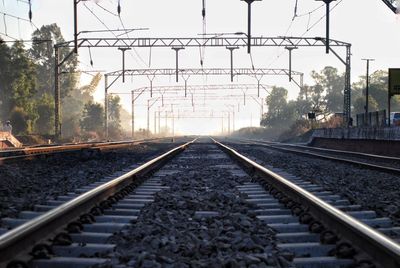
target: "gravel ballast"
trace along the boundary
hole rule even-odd
[[[363,168],[358,166],[310,157],[302,156],[291,153],[270,149],[260,146],[229,143],[229,145],[236,149],[239,153],[243,154],[263,165],[282,169],[289,173],[322,186],[328,190],[331,190],[345,197],[355,204],[359,204],[366,208],[374,210],[381,216],[389,216],[398,224],[400,224],[400,177],[395,175]]]
[[[0,218],[11,217],[16,217],[21,210],[32,210],[34,205],[43,203],[45,201],[67,193],[73,191],[78,188],[100,180],[101,179],[127,167],[148,160],[152,157],[159,155],[177,146],[177,143],[149,143],[136,145],[128,149],[120,149],[113,151],[107,151],[93,155],[85,153],[79,153],[57,154],[49,156],[46,158],[18,162],[2,165],[0,167]]]
[[[215,145],[193,144],[183,153],[155,174],[168,189],[161,191],[156,194],[154,202],[148,204],[142,209],[136,222],[113,237],[111,242],[116,243],[118,247],[112,257],[114,265],[123,263],[121,267],[287,267],[286,261],[280,257],[275,246],[275,232],[256,217],[254,205],[245,201],[246,196],[241,194],[236,190],[236,186],[251,181],[249,177],[224,154]]]

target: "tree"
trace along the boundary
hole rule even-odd
[[[85,103],[92,101],[93,103],[93,94],[98,85],[101,80],[102,75],[98,73],[94,76],[89,84],[81,87],[80,88],[76,87],[70,92],[70,95],[63,98],[62,105],[62,131],[63,137],[72,137],[80,133],[80,119]]]
[[[15,107],[10,113],[9,117],[12,123],[13,129],[13,134],[16,135],[28,134],[29,130],[30,132],[29,126],[28,115],[23,109],[19,107]]]
[[[55,23],[50,25],[43,25],[40,29],[35,31],[32,35],[33,44],[30,50],[31,57],[37,66],[38,89],[39,99],[44,93],[54,96],[54,77],[55,61],[54,44],[63,42],[65,41],[62,35],[60,28]],[[63,98],[68,95],[76,86],[77,80],[74,74],[76,71],[78,61],[76,55],[72,55],[63,63],[62,68],[63,73],[60,77],[61,98]],[[68,48],[60,48],[59,54],[61,59],[65,59],[72,51]],[[52,40],[50,41],[40,41],[42,40]]]
[[[116,139],[120,139],[122,135],[121,122],[121,111],[122,107],[120,103],[120,97],[118,96],[109,96],[108,101],[109,107],[108,105],[109,111],[108,110],[109,122],[109,136],[112,138]]]
[[[54,99],[48,94],[44,94],[41,99],[38,100],[36,106],[37,111],[38,115],[38,118],[36,122],[36,131],[40,134],[48,134],[53,133],[54,111]]]
[[[104,123],[104,110],[101,104],[95,103],[91,101],[88,102],[88,103],[84,105],[83,113],[82,114],[82,118],[80,122],[81,129],[87,132],[95,132],[99,137],[103,133]]]
[[[295,120],[296,114],[296,109],[295,102],[287,102],[287,96],[288,92],[285,88],[279,87],[273,87],[270,93],[266,99],[266,103],[268,107],[268,113],[264,114],[262,119],[260,123],[263,126],[273,128],[271,127],[280,128],[286,128]]]
[[[17,41],[10,48],[1,42],[0,47],[0,63],[2,64],[0,72],[1,83],[0,90],[0,103],[1,101],[0,115],[3,120],[11,118],[11,113],[16,111],[23,112],[24,116],[17,116],[19,122],[12,122],[15,128],[20,132],[28,133],[32,130],[32,126],[38,115],[35,112],[34,102],[32,102],[32,98],[36,92],[35,66],[28,56],[28,54],[24,48],[23,43]],[[22,117],[26,122],[22,123],[21,120]]]
[[[11,62],[10,48],[4,43],[0,42],[0,81],[0,120],[4,121],[9,118],[10,106],[10,97],[11,99],[10,88],[11,80],[12,80],[10,72]],[[3,40],[0,37],[0,41]]]
[[[369,93],[369,110],[370,112],[387,109],[388,89],[388,75],[387,71],[378,70],[371,74],[370,78]],[[365,76],[361,76],[359,81],[353,84],[353,92],[352,96],[353,100],[353,105],[354,109],[353,114],[364,113],[365,97]],[[400,97],[396,96],[392,98],[392,110],[400,109]]]
[[[323,70],[318,73],[313,71],[311,75],[315,81],[316,85],[322,87],[319,89],[322,94],[318,96],[323,98],[324,107],[320,107],[325,113],[331,114],[343,111],[343,101],[344,97],[343,93],[344,87],[344,74],[338,74],[338,70],[335,68],[330,66],[326,66]],[[319,103],[323,103],[320,100]]]
[[[365,101],[366,103],[365,97],[359,97],[354,100],[353,114],[361,114],[365,113]],[[371,96],[370,96],[368,100],[369,106],[369,111],[377,111],[378,109],[378,104],[376,100]]]

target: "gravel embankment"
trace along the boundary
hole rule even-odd
[[[123,149],[116,151],[105,152],[92,156],[77,153],[53,155],[47,158],[2,165],[0,167],[0,218],[7,217],[16,217],[18,213],[23,210],[31,210],[35,204],[43,203],[44,201],[69,192],[82,186],[87,185],[136,163],[142,162],[149,158],[160,154],[178,145],[177,144],[167,143],[153,143],[147,145],[143,144],[135,146],[129,149]]]
[[[245,201],[246,196],[240,195],[235,186],[251,180],[247,175],[238,176],[233,173],[237,166],[232,166],[233,162],[214,145],[199,145],[195,144],[165,167],[162,170],[175,170],[179,167],[179,172],[162,177],[163,184],[171,188],[157,193],[155,201],[145,206],[142,210],[137,221],[130,227],[115,235],[112,241],[117,244],[117,250],[112,256],[115,263],[121,263],[129,267],[287,267],[287,263],[279,254],[275,247],[274,231],[265,224],[256,218],[255,214],[251,212],[253,205]],[[199,216],[199,211],[213,211],[216,215],[205,217]]]
[[[348,164],[329,161],[316,158],[297,155],[260,147],[246,145],[232,144],[228,144],[238,151],[254,160],[260,160],[263,164],[282,169],[289,173],[320,185],[341,195],[347,198],[353,203],[362,205],[366,208],[374,210],[381,216],[389,216],[398,224],[400,224],[400,177],[395,175],[382,172],[365,169]]]

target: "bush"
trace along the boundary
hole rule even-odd
[[[13,134],[17,135],[28,134],[31,132],[30,125],[30,123],[28,115],[24,110],[24,109],[19,107],[15,107],[11,112],[10,114],[10,118],[11,124],[13,128]]]
[[[310,120],[304,119],[298,119],[300,120],[296,120],[290,127],[289,130],[288,130],[284,132],[280,135],[279,140],[284,141],[288,140],[293,139],[304,134],[310,130],[311,128],[311,124]]]
[[[274,140],[278,137],[282,130],[274,128],[253,127],[245,127],[247,128],[242,128],[236,131],[231,134],[232,137],[242,138],[259,139]]]

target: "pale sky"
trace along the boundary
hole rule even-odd
[[[356,81],[360,75],[365,75],[365,63],[361,58],[375,58],[371,66],[371,73],[376,69],[400,68],[400,17],[396,15],[380,0],[338,0],[330,5],[338,5],[331,13],[331,38],[352,44],[352,82]],[[121,0],[122,11],[121,18],[126,28],[146,27],[148,31],[131,32],[130,37],[197,37],[202,31],[201,0],[149,0],[143,1]],[[308,25],[312,25],[325,14],[325,7],[321,8],[310,14],[309,12],[321,6],[322,2],[311,0],[298,0],[297,18],[292,22],[296,0],[266,0],[253,3],[252,36],[284,36],[325,37],[325,19],[321,20],[314,28],[306,32]],[[207,33],[247,32],[247,5],[239,0],[206,0]],[[44,24],[58,23],[66,40],[71,40],[73,35],[73,6],[71,0],[32,0],[33,16],[33,23],[39,27]],[[312,70],[321,70],[324,66],[331,65],[344,72],[344,66],[333,54],[326,55],[323,47],[308,47],[293,51],[293,70],[305,73],[305,83],[312,84],[312,80],[309,75]],[[86,8],[85,3],[110,29],[122,29],[121,23],[117,16],[108,13],[96,5],[94,0],[79,3],[79,31],[106,29]],[[89,49],[81,49],[79,53],[82,70],[102,70],[109,72],[121,69],[121,55],[117,48],[91,49],[94,67],[89,66]],[[255,68],[288,68],[288,55],[283,47],[252,48],[252,55]],[[221,130],[221,119],[176,120],[175,125],[177,132],[206,133]],[[241,105],[238,112],[236,107],[236,128],[258,124],[261,107],[249,98],[246,106]],[[28,23],[6,16],[6,24],[0,17],[0,33],[5,34],[5,25],[9,35],[16,38],[28,39],[34,28]],[[206,48],[204,68],[226,68],[230,67],[229,52],[224,48]],[[151,51],[151,68],[175,68],[175,53],[169,48],[156,48]],[[146,47],[127,54],[126,61],[126,68],[148,68],[150,50]],[[0,11],[25,18],[28,18],[28,6],[24,0],[1,0]],[[192,48],[180,52],[180,68],[200,68],[199,49]],[[295,98],[298,93],[298,86],[288,82],[288,77],[269,77],[262,78],[262,84],[282,86],[288,88],[290,98]],[[125,84],[117,83],[111,88],[110,92],[126,92],[149,84],[148,79],[135,77],[133,81],[128,77]],[[191,77],[188,82],[192,85],[213,84],[230,84],[230,76],[205,77]],[[251,68],[250,59],[245,48],[235,51],[235,68]],[[148,94],[140,99],[136,112],[138,118],[137,127],[146,127],[146,110],[144,106],[147,102]],[[197,110],[227,110],[225,104],[237,104],[239,100],[232,102],[216,102],[212,104],[206,101],[207,106]],[[154,86],[173,85],[183,85],[183,80],[176,84],[173,77],[157,77],[154,81]],[[117,0],[98,0],[101,6],[115,13],[117,9]],[[246,84],[257,83],[254,78],[240,76],[234,83]],[[95,96],[98,101],[104,101],[104,82],[101,82]],[[130,95],[121,95],[125,108],[130,112]],[[340,55],[345,58],[344,49],[337,49]],[[89,77],[83,76],[82,83],[87,82]],[[181,108],[182,113],[189,113],[187,108]],[[155,110],[162,103],[158,103],[154,105]],[[154,120],[153,108],[150,118]],[[247,94],[256,94],[254,90]],[[196,103],[203,104],[204,100]]]

